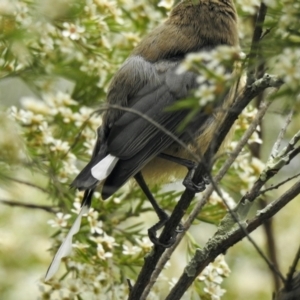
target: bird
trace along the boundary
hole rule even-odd
[[[146,182],[158,181],[171,176],[184,179],[184,186],[195,191],[203,190],[203,183],[193,183],[192,178],[196,163],[193,159],[193,153],[204,153],[214,136],[223,113],[208,113],[204,108],[199,110],[183,129],[178,128],[190,113],[190,109],[173,110],[168,108],[191,95],[200,84],[197,80],[198,74],[193,71],[178,72],[178,67],[189,53],[212,50],[221,45],[239,47],[236,9],[232,0],[181,0],[171,11],[168,18],[151,32],[139,43],[114,76],[109,86],[107,94],[107,108],[102,115],[102,124],[97,130],[97,138],[91,159],[70,185],[84,192],[81,211],[63,243],[54,257],[45,277],[46,282],[54,275],[58,268],[61,258],[67,256],[71,248],[73,235],[78,232],[82,215],[88,212],[94,191],[100,187],[103,201],[108,198],[133,177],[149,199],[159,218],[159,222],[152,227],[149,235],[154,244],[159,244],[154,232],[165,224],[168,216],[157,204]],[[214,102],[214,108],[224,112],[234,100],[230,92]]]

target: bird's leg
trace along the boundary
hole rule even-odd
[[[155,225],[148,229],[148,234],[151,241],[156,245],[162,246],[166,248],[167,248],[173,245],[175,241],[177,233],[183,230],[181,229],[176,231],[167,244],[161,243],[156,236],[156,232],[165,225],[169,218],[168,214],[159,206],[148,187],[143,177],[141,172],[138,172],[134,177],[137,182],[144,193],[150,202],[154,209],[159,219],[159,222],[155,224]]]
[[[194,192],[200,192],[204,190],[205,190],[206,185],[209,184],[209,180],[208,176],[203,176],[202,180],[200,183],[196,184],[193,182],[193,178],[195,171],[197,167],[197,163],[193,161],[189,160],[163,153],[162,153],[158,155],[158,157],[171,161],[186,167],[188,170],[188,172],[186,176],[183,181],[183,185]]]

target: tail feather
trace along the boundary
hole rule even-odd
[[[107,156],[98,163],[91,168],[91,172],[92,176],[98,180],[98,181],[102,181],[108,177],[112,171],[119,159],[116,157],[110,154],[107,155]]]
[[[49,267],[45,276],[45,281],[49,280],[54,276],[58,269],[62,258],[63,258],[69,255],[71,251],[72,247],[72,239],[75,234],[79,231],[82,217],[83,215],[88,213],[89,209],[89,205],[83,205],[73,225],[72,226],[63,242],[59,248],[52,261]]]
[[[89,162],[83,170],[79,173],[70,186],[76,188],[80,190],[85,190],[94,188],[100,182],[107,178],[110,174],[118,161],[118,158],[109,154],[100,158],[96,157]]]
[[[93,177],[91,173],[91,169],[94,165],[94,163],[95,162],[91,161],[85,167],[77,176],[70,185],[70,187],[75,188],[79,190],[85,190],[93,188],[97,185],[98,181],[99,180],[94,177]]]

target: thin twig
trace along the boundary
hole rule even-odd
[[[127,278],[126,280],[128,285],[129,293],[131,292],[132,288],[132,284],[130,280],[130,279]]]
[[[262,1],[261,3],[255,25],[254,33],[253,34],[250,52],[248,56],[249,61],[249,65],[252,65],[253,63],[256,59],[258,55],[259,43],[261,39],[263,30],[263,25],[267,11],[267,7]],[[252,84],[255,80],[255,76],[256,70],[252,67],[248,67],[247,80],[247,85],[248,85]]]
[[[49,194],[49,193],[50,192],[45,189],[41,187],[30,182],[25,181],[20,179],[15,178],[5,175],[2,174],[1,176],[8,180],[12,181],[25,185],[32,187],[41,191],[44,193]]]
[[[260,194],[259,192],[259,196],[264,194],[275,189],[277,189],[288,182],[300,176],[300,173],[299,173],[295,175],[290,177],[275,185],[270,186],[270,187],[263,190],[261,190]]]
[[[289,291],[291,287],[289,285],[292,283],[294,275],[296,271],[296,268],[300,259],[300,245],[299,247],[293,262],[287,275],[286,283],[285,288],[286,291]]]
[[[256,251],[268,266],[272,272],[278,276],[282,281],[283,283],[285,282],[285,278],[284,277],[276,266],[276,265],[273,264],[263,252],[253,239],[249,234],[246,229],[241,223],[238,216],[235,213],[230,207],[225,199],[223,199],[223,202],[227,208],[232,218],[235,222],[241,229],[244,232],[245,236],[249,241],[255,249]]]
[[[280,270],[278,260],[276,242],[276,233],[274,229],[273,223],[273,219],[268,219],[262,226],[263,229],[266,237],[266,251],[270,260],[271,260],[276,270]],[[274,291],[278,291],[279,290],[281,285],[281,281],[277,274],[278,273],[271,272],[272,278],[273,276]],[[267,201],[268,200],[261,198],[263,197],[259,197],[258,201],[259,209],[260,210],[264,209],[268,204],[271,200]]]
[[[261,36],[261,40],[266,36],[272,31],[274,27],[270,28],[269,28],[264,31],[266,32],[263,32]]]
[[[59,210],[59,209],[54,207],[43,205],[38,205],[29,203],[25,203],[17,201],[13,201],[9,200],[0,199],[0,203],[4,204],[5,205],[16,207],[19,207],[33,209],[38,209],[43,210],[50,213],[56,214]]]
[[[68,154],[76,145],[79,141],[83,131],[87,125],[87,124],[89,121],[94,115],[99,113],[97,109],[96,111],[93,111],[89,116],[83,123],[79,129],[79,131],[75,137],[74,141],[73,142],[70,146],[68,150],[62,155],[61,159],[65,158]]]
[[[281,145],[281,143],[286,133],[288,127],[292,120],[293,115],[294,111],[292,110],[291,110],[287,117],[284,125],[281,129],[279,133],[278,137],[272,149],[271,154],[274,157],[278,155],[279,149]]]

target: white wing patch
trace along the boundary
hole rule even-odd
[[[108,155],[92,168],[91,171],[93,177],[98,180],[101,181],[105,179],[109,176],[119,159],[116,157],[112,155],[108,154]]]
[[[67,256],[70,254],[72,247],[72,239],[75,234],[78,233],[80,227],[81,221],[83,215],[88,213],[89,211],[89,207],[85,205],[83,205],[75,221],[67,235],[54,257],[48,269],[45,277],[45,281],[47,281],[51,279],[57,271],[59,267],[62,258]]]

